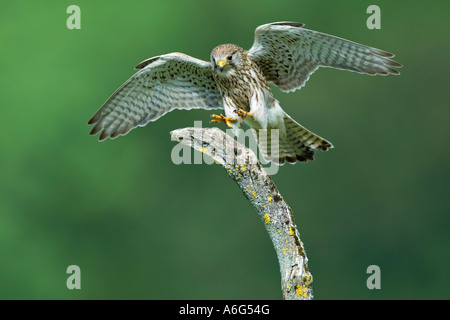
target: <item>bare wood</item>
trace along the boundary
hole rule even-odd
[[[292,210],[283,199],[271,178],[264,170],[253,151],[247,148],[218,128],[183,128],[171,132],[171,139],[201,152],[209,156],[224,167],[230,176],[239,186],[247,198],[256,210],[268,233],[276,251],[280,267],[281,279],[281,284],[284,300],[307,300],[313,298],[312,283],[312,276],[308,268],[308,260],[298,231],[296,227]]]

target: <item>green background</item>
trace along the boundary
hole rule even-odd
[[[329,69],[319,69],[302,90],[287,95],[274,88],[275,97],[293,118],[332,142],[335,148],[325,153],[318,152],[315,162],[283,166],[273,179],[293,212],[308,255],[316,299],[449,299],[450,227],[449,211],[450,151],[448,144],[450,111],[448,103],[449,81],[448,1],[409,2],[377,1],[97,1],[3,1],[0,10],[1,129],[0,142],[0,299],[281,299],[279,267],[272,245],[261,221],[236,184],[219,165],[173,165],[170,156],[175,143],[170,140],[170,130],[191,126],[196,119],[208,126],[210,111],[176,111],[123,137],[101,143],[89,135],[88,119],[133,72],[134,65],[147,58],[177,50],[207,61],[214,46],[229,42],[250,48],[255,27],[273,21],[295,21],[305,23],[306,27],[393,52],[403,65],[401,76],[373,77]],[[73,3],[81,7],[81,30],[66,29],[67,7]],[[368,30],[366,8],[373,3],[381,6],[381,30]],[[67,267],[74,264],[81,267],[81,290],[66,289]],[[381,269],[381,290],[367,290],[367,266],[378,265]]]

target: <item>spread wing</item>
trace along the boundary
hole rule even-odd
[[[371,75],[377,75],[400,74],[395,68],[400,68],[401,64],[392,60],[393,54],[385,51],[363,45],[330,35],[302,28],[303,24],[291,22],[279,22],[262,25],[255,30],[255,41],[249,52],[249,56],[254,59],[262,70],[268,81],[276,85],[283,91],[294,91],[304,86],[312,73],[319,67],[331,67]]]
[[[109,137],[114,138],[120,135],[124,135],[137,126],[145,126],[148,122],[156,120],[165,114],[175,109],[191,109],[195,108],[212,109],[223,108],[222,97],[213,78],[210,63],[179,53],[172,53],[147,59],[136,66],[139,71],[135,74],[117,90],[93,116],[87,123],[94,126],[89,134],[94,135],[102,131],[98,140],[102,141]]]

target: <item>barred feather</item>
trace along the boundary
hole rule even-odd
[[[294,91],[305,85],[311,75],[320,67],[329,67],[371,75],[386,75],[391,74],[398,75],[399,71],[395,69],[403,66],[399,63],[389,58],[395,57],[392,53],[360,44],[334,36],[303,28],[303,25],[289,22],[281,22],[266,24],[258,27],[255,32],[255,41],[249,52],[249,56],[258,64],[265,76],[267,81],[276,85],[283,91]]]
[[[156,120],[165,114],[175,109],[183,109],[187,110],[195,108],[212,109],[223,109],[222,97],[213,78],[210,63],[179,53],[172,53],[165,55],[151,58],[137,65],[135,69],[141,69],[119,88],[91,118],[87,124],[95,125],[89,134],[94,135],[101,132],[99,137],[100,141],[110,138],[114,139],[118,136],[127,134],[133,128],[146,125],[148,122]]]
[[[331,143],[310,131],[299,124],[288,115],[285,113],[284,121],[286,130],[286,138],[279,137],[279,139],[272,139],[272,131],[268,129],[266,138],[266,130],[254,130],[254,134],[257,138],[261,154],[266,159],[283,165],[285,162],[294,163],[297,161],[306,162],[309,160],[314,160],[314,150],[326,151],[333,147]]]

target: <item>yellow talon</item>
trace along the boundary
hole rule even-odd
[[[249,112],[243,110],[239,108],[234,112],[238,113],[236,114],[241,117],[241,123],[240,121],[241,125],[245,122],[244,121],[245,117],[250,116],[250,117],[254,115],[253,114]]]
[[[236,122],[236,119],[234,119],[230,117],[226,117],[221,114],[219,115],[212,114],[211,117],[216,119],[211,120],[212,123],[224,123],[230,128],[232,128],[232,126],[230,122]]]

